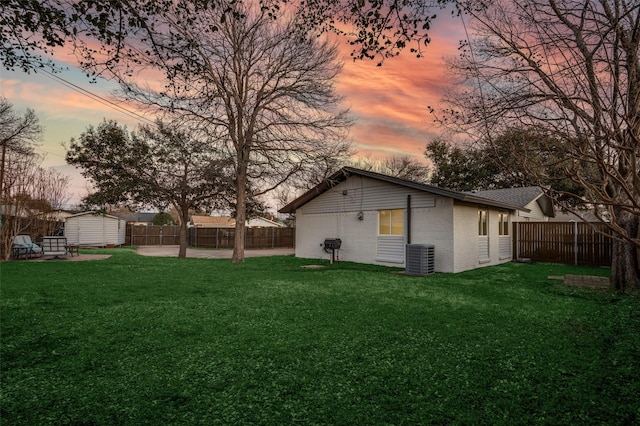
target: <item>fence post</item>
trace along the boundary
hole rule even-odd
[[[573,261],[576,266],[578,263],[578,222],[574,220],[569,221],[574,223],[573,224]]]
[[[520,222],[516,222],[516,261],[519,261],[520,257]]]
[[[275,246],[275,227],[273,227],[271,228],[272,238],[272,248],[276,247]]]

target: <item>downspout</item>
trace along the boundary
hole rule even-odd
[[[407,195],[407,232],[407,244],[411,244],[411,194]]]

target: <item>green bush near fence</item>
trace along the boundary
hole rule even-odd
[[[567,288],[547,276],[580,273],[606,275],[608,270],[545,264],[508,264],[457,274],[440,274],[420,278],[397,275],[389,268],[343,262],[332,264],[290,257],[253,258],[238,266],[226,260],[139,257],[126,249],[115,249],[108,260],[80,262],[12,262],[1,264],[1,422],[6,425],[89,424],[95,425],[220,424],[505,424],[637,424],[640,419],[640,299],[596,290]],[[324,268],[303,268],[318,263]]]

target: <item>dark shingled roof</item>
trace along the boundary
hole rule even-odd
[[[116,216],[128,222],[145,222],[152,223],[154,218],[157,213],[149,212],[131,212],[127,213],[123,213]]]
[[[472,193],[481,197],[503,202],[523,207],[543,194],[541,187],[518,187],[516,188],[508,188],[491,190],[479,191]]]
[[[522,207],[526,207],[531,201],[537,201],[544,214],[549,217],[554,217],[554,213],[553,204],[550,198],[544,194],[542,188],[535,186],[530,187],[519,187],[480,191],[474,192],[477,196]]]
[[[527,208],[510,203],[478,196],[477,194],[459,192],[440,187],[418,183],[413,181],[398,178],[370,171],[363,170],[351,167],[344,167],[329,177],[324,181],[291,202],[279,210],[280,213],[295,213],[296,210],[326,191],[344,181],[351,176],[356,175],[367,177],[437,195],[454,199],[461,202],[465,202],[507,209],[508,210],[518,210],[529,211]]]

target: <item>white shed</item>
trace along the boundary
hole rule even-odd
[[[126,221],[115,216],[93,212],[84,212],[66,217],[65,224],[64,235],[67,239],[68,244],[75,244],[83,246],[95,246],[100,247],[122,245],[125,243],[126,233]]]

